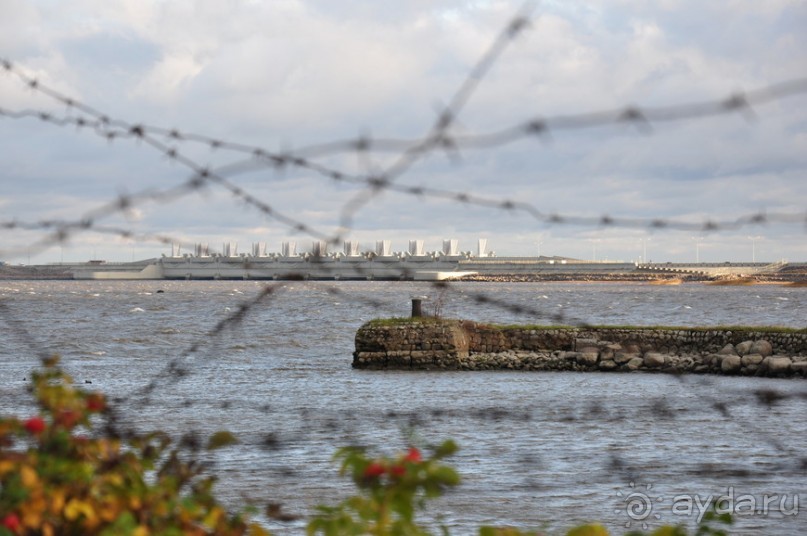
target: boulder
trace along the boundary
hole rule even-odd
[[[792,362],[790,367],[791,371],[795,374],[800,374],[803,376],[807,376],[807,361],[801,361],[799,362]]]
[[[626,365],[627,368],[632,371],[638,370],[643,367],[644,361],[641,357],[637,357],[633,357]]]
[[[614,350],[610,348],[606,347],[600,350],[599,355],[601,361],[606,360],[613,360],[614,356]]]
[[[743,366],[746,367],[750,365],[759,365],[764,359],[762,355],[754,353],[750,353],[752,354],[747,354],[742,357],[741,360]]]
[[[588,348],[594,348],[598,350],[598,340],[593,338],[575,338],[574,349],[577,351],[583,351]]]
[[[629,362],[632,358],[638,357],[636,353],[619,352],[615,352],[613,359],[617,364],[623,364]]]
[[[632,343],[627,343],[623,344],[623,351],[628,354],[637,354],[641,352],[641,348],[640,345],[634,342],[630,342]]]
[[[725,345],[722,349],[718,351],[718,355],[738,355],[734,345],[729,343],[729,344]]]
[[[771,356],[773,352],[772,346],[770,342],[766,340],[758,340],[753,343],[750,349],[749,353],[762,355],[764,357]]]
[[[599,347],[595,346],[580,346],[582,347],[578,347],[576,351],[580,353],[599,353]]]
[[[592,366],[596,364],[599,356],[597,351],[588,352],[579,352],[576,359],[577,363],[586,366]]]
[[[600,370],[605,370],[607,371],[616,369],[618,366],[616,362],[612,360],[603,360],[599,362],[599,366]]]
[[[744,341],[736,345],[735,350],[737,355],[743,356],[749,353],[754,343],[754,341],[747,340],[749,341]]]
[[[689,371],[694,369],[698,365],[702,364],[702,359],[697,355],[683,355],[674,360],[673,365],[683,371]]]
[[[721,362],[721,371],[727,374],[735,373],[740,370],[742,366],[741,357],[734,355],[728,355],[724,356]]]
[[[647,352],[644,357],[643,362],[646,367],[651,368],[658,368],[664,366],[665,362],[665,357],[663,354],[656,352]]]
[[[768,375],[776,375],[788,373],[792,365],[792,362],[790,358],[782,356],[765,357],[761,364],[761,368],[766,371],[767,371]]]

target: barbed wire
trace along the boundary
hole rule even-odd
[[[0,64],[6,71],[15,75],[31,89],[92,117],[94,121],[80,124],[75,120],[54,118],[46,112],[10,112],[0,109],[0,116],[16,119],[33,117],[60,126],[71,124],[78,126],[92,126],[96,132],[111,140],[123,135],[144,141],[170,159],[176,161],[194,171],[197,182],[215,182],[246,203],[268,216],[299,232],[338,244],[342,236],[348,213],[354,212],[375,195],[376,188],[371,188],[346,203],[342,211],[342,229],[332,236],[319,232],[302,222],[278,212],[262,200],[226,180],[224,176],[215,173],[180,153],[176,148],[158,140],[147,132],[142,125],[111,118],[95,108],[78,101],[42,84],[36,79],[15,68],[9,59],[1,59]],[[471,71],[424,139],[405,150],[400,157],[384,174],[386,182],[403,173],[424,154],[431,151],[449,128],[477,85],[503,51],[506,46],[528,23],[527,15],[532,8],[526,3],[522,12],[511,21]],[[269,158],[275,167],[285,165],[287,161],[285,155],[275,155],[253,147],[250,152],[263,158]],[[155,130],[174,139],[186,139],[197,140],[202,137],[182,135],[173,131]],[[216,140],[207,139],[211,148],[220,148],[223,144]],[[227,148],[244,149],[241,145],[228,143]],[[125,133],[109,130],[108,125],[122,129]],[[302,165],[314,170],[326,168],[307,166],[306,162],[300,161]],[[298,158],[291,158],[290,162],[296,165]]]
[[[534,119],[493,132],[474,135],[450,135],[451,118],[457,115],[475,86],[509,40],[514,38],[528,22],[519,16],[507,27],[470,75],[424,140],[374,140],[368,137],[299,149],[291,153],[276,153],[263,148],[176,130],[130,123],[109,117],[91,107],[56,91],[27,76],[7,60],[0,61],[5,70],[15,74],[29,87],[72,108],[93,116],[92,121],[79,117],[58,117],[42,110],[25,110],[14,112],[0,108],[0,116],[12,119],[36,119],[59,126],[89,127],[106,139],[130,138],[143,141],[172,161],[176,161],[195,172],[185,183],[164,193],[120,197],[113,206],[108,204],[94,211],[95,216],[107,216],[130,209],[134,204],[148,200],[168,202],[203,187],[207,183],[215,183],[263,214],[280,222],[290,229],[337,245],[350,230],[355,213],[380,191],[388,190],[420,198],[432,198],[489,208],[525,213],[543,224],[612,227],[655,230],[666,229],[686,231],[709,232],[776,223],[807,225],[807,211],[790,213],[749,213],[730,219],[695,222],[664,218],[632,218],[607,214],[596,217],[544,212],[533,204],[506,198],[493,198],[432,187],[397,185],[394,178],[404,172],[427,152],[438,148],[467,149],[494,148],[529,136],[548,134],[554,131],[585,129],[629,123],[648,130],[655,123],[709,118],[716,115],[737,113],[754,116],[753,107],[807,93],[807,79],[795,79],[717,100],[650,108],[630,106],[615,110]],[[271,205],[226,179],[235,175],[267,168],[280,170],[290,166],[310,171],[337,182],[365,186],[364,192],[343,205],[340,216],[340,228],[335,234],[318,230],[301,221],[277,211]],[[309,157],[343,151],[367,152],[378,149],[393,150],[405,148],[403,156],[385,171],[368,176],[348,173],[315,162]],[[211,148],[250,153],[251,159],[231,163],[216,169],[210,169],[179,152],[177,148],[158,140],[157,135],[172,140],[201,142]],[[69,233],[89,228],[85,223],[93,217],[86,216],[77,222],[67,224],[37,246],[44,247],[63,242]],[[27,223],[28,228],[36,227],[36,223]],[[48,222],[41,227],[52,227]]]
[[[558,131],[572,131],[633,124],[640,131],[650,133],[654,124],[712,118],[716,116],[738,114],[748,120],[759,119],[754,108],[807,94],[807,78],[795,78],[752,90],[732,93],[721,98],[660,106],[643,106],[629,105],[614,109],[553,116],[537,117],[492,131],[479,133],[450,134],[451,123],[448,118],[457,115],[460,110],[446,111],[436,124],[442,125],[438,132],[427,137],[429,141],[417,138],[375,138],[368,136],[310,145],[283,152],[276,152],[260,146],[231,141],[202,134],[110,118],[96,111],[92,114],[96,119],[64,115],[60,116],[48,111],[35,109],[13,110],[0,107],[0,115],[9,119],[35,119],[58,126],[70,126],[93,129],[97,135],[111,140],[139,138],[145,134],[181,142],[197,142],[211,149],[244,153],[270,161],[272,166],[280,167],[293,166],[316,171],[329,177],[342,172],[316,163],[313,158],[348,152],[402,152],[421,146],[457,150],[494,148],[536,136],[546,136]],[[39,91],[70,108],[74,107],[82,112],[91,108],[44,85],[36,79],[28,76],[8,60],[0,60],[0,65],[8,72],[15,74],[32,90]]]
[[[242,188],[233,184],[224,177],[180,152],[177,148],[169,145],[146,133],[140,125],[130,124],[120,120],[111,120],[108,116],[93,108],[66,96],[13,69],[12,64],[6,60],[0,60],[0,64],[8,71],[17,74],[30,88],[91,116],[96,120],[92,124],[96,132],[102,135],[111,141],[119,137],[119,133],[103,127],[109,124],[125,127],[129,137],[136,139],[155,149],[169,159],[190,169],[194,174],[180,189],[187,191],[198,190],[208,183],[217,184],[237,198],[256,209],[264,215],[273,219],[298,232],[305,233],[317,238],[327,238],[327,234],[316,230],[304,222],[289,216],[275,209],[270,205]],[[122,195],[116,203],[117,207],[109,205],[100,208],[96,213],[109,215],[115,212],[124,212],[132,208],[132,200]],[[75,121],[52,120],[46,113],[34,114],[39,119],[61,126],[68,124],[79,124]],[[63,241],[76,226],[71,226],[59,228],[55,234],[56,241]],[[33,117],[26,113],[20,115],[7,115],[4,110],[0,115],[12,118]],[[165,195],[162,199],[167,199],[179,190],[174,188],[171,193]],[[153,200],[159,197],[155,194],[149,194],[147,198]],[[89,219],[82,217],[82,224]]]
[[[183,240],[160,233],[136,233],[123,227],[104,225],[100,221],[147,203],[171,203],[213,184],[242,202],[293,231],[336,244],[352,230],[354,217],[380,192],[386,191],[526,214],[542,224],[719,232],[766,224],[807,225],[807,212],[755,212],[728,219],[710,218],[700,223],[672,218],[639,218],[622,215],[585,216],[549,213],[523,200],[489,197],[434,187],[401,185],[397,182],[423,157],[436,151],[455,151],[497,148],[522,139],[550,136],[556,132],[629,125],[650,134],[659,123],[708,119],[720,115],[739,114],[746,118],[755,117],[757,107],[807,93],[807,79],[796,79],[719,99],[657,107],[627,106],[619,109],[560,116],[532,118],[504,128],[476,134],[456,134],[452,130],[465,105],[509,44],[529,25],[531,6],[527,6],[507,25],[475,65],[422,138],[406,139],[364,137],[311,145],[286,152],[270,151],[264,148],[179,130],[130,122],[107,115],[40,82],[8,59],[0,60],[0,66],[30,89],[66,107],[73,115],[33,109],[15,110],[0,108],[0,117],[11,120],[37,120],[49,125],[87,130],[108,141],[131,140],[143,143],[167,159],[190,170],[190,176],[175,186],[121,195],[84,213],[74,220],[0,221],[0,229],[11,231],[43,231],[48,234],[32,246],[39,250],[66,242],[80,232],[99,232],[133,240],[184,244]],[[279,171],[292,167],[338,183],[355,185],[361,189],[340,208],[338,230],[327,232],[279,211],[269,203],[229,179],[241,174],[269,169]],[[166,365],[140,388],[115,398],[116,404],[131,411],[154,404],[158,390],[177,385],[203,362],[216,358],[217,343],[255,313],[285,296],[283,283],[262,284],[256,294],[239,305],[183,350],[170,354]],[[731,405],[748,400],[741,395],[712,394],[714,383],[707,379],[690,380],[680,376],[680,385],[706,399],[703,410],[719,413],[791,460],[752,471],[727,462],[725,468],[699,464],[681,469],[692,474],[716,475],[725,470],[743,470],[745,476],[807,473],[807,458],[795,448],[756,425],[736,416]],[[537,412],[548,412],[549,408],[504,408],[481,403],[462,410],[445,411],[435,407],[425,416],[411,411],[385,412],[363,409],[363,415],[376,423],[392,419],[411,425],[428,419],[460,417],[481,421],[525,422],[535,418]],[[515,303],[492,293],[437,281],[429,286],[437,293],[446,292],[514,316],[588,328],[590,323],[565,311]],[[397,157],[379,173],[351,173],[319,163],[316,158],[349,153],[395,152]],[[0,300],[0,316],[16,339],[22,340],[37,357],[45,356],[40,342],[5,301]],[[178,148],[184,143],[197,143],[218,151],[250,155],[216,168],[207,167]],[[258,404],[245,399],[209,400],[201,393],[181,401],[182,407],[206,406],[270,413],[268,403]],[[353,432],[342,410],[320,415],[313,425],[303,407],[296,416],[302,427]],[[807,400],[807,393],[762,388],[752,392],[753,401],[761,407]],[[390,307],[389,303],[371,297],[346,293],[335,283],[322,287],[328,295],[345,298],[377,310]],[[255,432],[242,441],[245,447],[269,449],[286,448],[275,434]],[[108,414],[107,432],[118,435],[126,434],[126,414]],[[661,419],[674,419],[661,397],[647,403],[651,413]],[[623,458],[614,455],[611,466],[615,471],[636,472]],[[193,429],[184,433],[180,443],[191,448],[200,444]],[[608,408],[592,407],[589,419],[608,414]],[[303,279],[305,275],[290,268],[287,279]],[[324,261],[318,266],[326,275],[330,270]],[[412,276],[411,268],[403,268],[402,277]]]

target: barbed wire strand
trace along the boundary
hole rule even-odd
[[[137,125],[129,125],[115,120],[127,128],[113,134],[103,128],[98,131],[103,137],[130,137],[144,140],[170,159],[175,159],[196,172],[191,178],[172,192],[139,196],[141,200],[168,201],[202,187],[206,180],[215,182],[265,215],[276,219],[291,229],[337,245],[349,228],[335,235],[309,228],[306,224],[277,212],[269,205],[225,179],[238,174],[267,168],[280,169],[290,164],[320,174],[338,182],[364,185],[368,191],[389,190],[421,198],[437,198],[465,204],[525,213],[544,224],[659,229],[707,232],[723,230],[736,230],[742,227],[775,223],[807,225],[807,211],[794,213],[755,213],[742,215],[732,220],[708,219],[700,223],[661,218],[628,218],[606,214],[596,217],[543,212],[533,204],[506,198],[489,198],[462,192],[422,186],[399,185],[382,175],[362,176],[339,171],[297,156],[273,154],[263,149],[196,136],[207,141],[212,147],[249,149],[254,157],[211,170],[180,154],[173,148],[145,135],[149,130]],[[519,139],[525,134],[564,129],[589,128],[628,121],[641,121],[650,125],[656,122],[684,120],[749,110],[751,106],[764,104],[795,95],[807,93],[807,80],[793,80],[720,100],[652,109],[625,108],[621,110],[530,121],[519,126],[484,135],[451,138],[451,146],[464,148],[493,147]],[[31,111],[13,113],[0,109],[0,116],[12,118],[35,118],[57,124],[86,125],[77,118],[57,119],[45,112]],[[62,242],[70,227],[87,230],[91,216],[86,216],[75,223],[68,224],[39,245],[46,246]],[[109,215],[129,209],[137,203],[136,196],[120,197],[111,211],[108,205],[97,210],[95,216]],[[371,139],[345,143],[344,149],[372,147]],[[100,127],[114,123],[98,119],[95,124]],[[195,135],[173,134],[180,139],[192,139]],[[75,100],[60,96],[59,101],[75,104]],[[3,227],[12,229],[14,222],[4,222]],[[42,227],[53,227],[49,222]],[[81,110],[92,108],[82,105]],[[35,88],[45,87],[36,83]]]
[[[75,221],[3,222],[0,227],[8,231],[27,230],[54,231],[39,244],[42,248],[67,241],[74,233],[92,231],[119,235],[131,239],[155,239],[164,243],[176,241],[165,235],[131,233],[126,229],[98,224],[99,220],[147,202],[172,202],[213,183],[243,202],[293,230],[335,244],[351,230],[354,216],[374,197],[384,190],[509,211],[522,211],[542,223],[677,230],[723,231],[770,223],[807,224],[807,213],[758,213],[698,223],[670,219],[609,216],[597,217],[549,214],[526,202],[491,198],[436,188],[400,185],[395,182],[427,154],[439,150],[495,148],[525,138],[547,135],[554,132],[628,123],[646,132],[656,123],[692,120],[732,113],[753,117],[755,107],[807,92],[807,80],[798,79],[731,96],[722,100],[652,108],[627,107],[611,111],[533,119],[498,130],[479,134],[453,135],[450,130],[480,81],[485,77],[507,46],[528,24],[527,7],[508,25],[469,74],[425,136],[415,140],[367,137],[308,146],[289,153],[275,153],[261,148],[176,130],[136,124],[108,117],[96,108],[68,97],[28,76],[6,59],[0,62],[4,70],[19,77],[29,88],[68,107],[83,116],[58,116],[46,111],[0,109],[0,116],[14,120],[35,119],[57,126],[85,127],[110,141],[120,138],[139,140],[166,157],[191,170],[191,178],[172,188],[123,195],[90,211]],[[238,174],[265,169],[283,169],[290,165],[333,180],[357,185],[364,188],[341,208],[337,233],[327,233],[282,213],[228,179]],[[175,383],[191,372],[185,361],[192,355],[213,356],[212,348],[224,333],[236,328],[257,308],[265,307],[280,295],[283,285],[276,283],[263,285],[258,293],[208,330],[204,338],[172,357],[166,366],[141,389],[116,401],[122,405],[135,400],[144,406],[153,403],[150,397],[157,389]],[[381,173],[350,174],[322,165],[312,158],[353,151],[401,151],[396,160]],[[511,303],[482,292],[463,291],[464,297],[518,316],[547,319],[553,322],[586,327],[589,323],[561,312]],[[180,151],[171,142],[199,142],[211,148],[251,154],[250,159],[211,170]],[[16,338],[25,341],[39,357],[46,356],[37,340],[4,301],[0,299],[0,316]],[[531,418],[527,412],[498,408],[468,409],[468,414],[483,418],[522,420]],[[763,406],[789,399],[807,400],[807,394],[760,389],[755,394],[758,405]],[[753,436],[761,437],[774,449],[792,455],[794,449],[755,426],[742,423]],[[336,285],[327,285],[324,292],[364,302],[378,310],[386,305],[381,301],[362,296],[347,295]],[[710,395],[709,408],[738,423],[725,399]],[[683,381],[683,385],[701,395],[713,389],[713,381]],[[456,285],[439,282],[431,286],[436,291],[459,292]],[[789,464],[763,470],[759,473],[793,470]],[[338,428],[340,413],[322,418]],[[267,437],[255,438],[253,445],[267,446]],[[266,407],[243,402],[243,406],[266,412]],[[403,414],[394,417],[411,421],[419,416]],[[288,275],[292,279],[305,277],[291,270]],[[807,469],[807,462],[801,457],[802,470]]]

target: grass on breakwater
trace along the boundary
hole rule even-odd
[[[720,331],[770,333],[807,333],[807,328],[795,328],[780,326],[742,326],[738,325],[698,326],[630,325],[588,325],[577,327],[564,325],[512,324],[496,324],[480,323],[479,326],[489,329],[496,329],[504,331],[511,330],[573,330],[577,329],[630,330],[678,331],[682,330],[697,331]],[[399,317],[372,319],[367,324],[376,327],[445,322],[463,322],[463,320],[424,316],[422,317]]]
[[[428,323],[435,323],[447,321],[448,322],[456,322],[456,320],[427,316],[420,317],[400,317],[382,318],[370,320],[367,324],[376,327],[393,326]]]

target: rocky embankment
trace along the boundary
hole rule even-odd
[[[569,328],[499,327],[452,320],[423,319],[367,323],[357,331],[353,364],[355,368],[384,369],[510,370],[692,373],[779,377],[807,377],[807,330],[780,330],[745,328],[707,329],[685,328]]]
[[[30,266],[22,266],[0,265],[0,280],[58,280],[73,279],[73,273],[66,269],[58,266],[44,266],[40,267]]]

